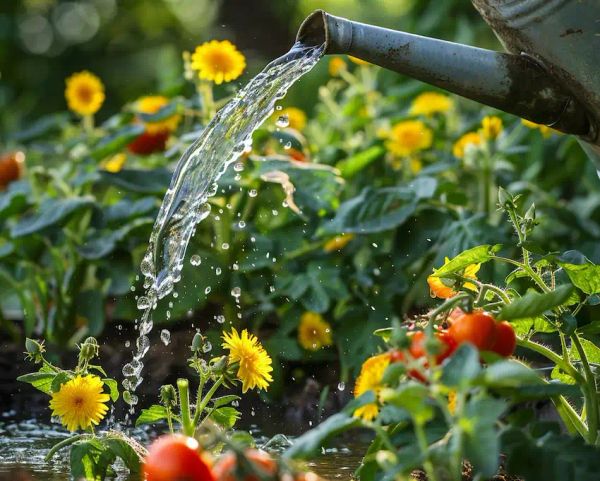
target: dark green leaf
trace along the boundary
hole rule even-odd
[[[110,155],[114,154],[120,151],[138,136],[144,132],[145,128],[142,124],[129,124],[121,128],[112,134],[102,139],[94,148],[91,153],[92,158],[99,161]]]
[[[101,182],[118,187],[130,192],[161,195],[162,196],[168,187],[171,179],[172,174],[168,170],[160,169],[149,170],[123,169],[116,173],[101,171]]]
[[[509,320],[531,318],[542,315],[545,312],[556,307],[563,305],[570,298],[573,288],[569,285],[563,285],[558,287],[553,291],[546,293],[540,293],[533,291],[526,293],[523,297],[515,299],[509,304],[503,307],[499,315],[499,319]]]
[[[441,381],[445,386],[463,388],[469,385],[474,381],[481,371],[478,351],[472,344],[466,343],[461,345],[444,366]]]
[[[131,474],[135,474],[140,471],[141,463],[140,457],[134,448],[126,440],[112,437],[107,437],[102,440],[103,444],[116,456],[122,459],[124,463],[129,470]]]

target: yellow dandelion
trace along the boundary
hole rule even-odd
[[[323,249],[326,252],[331,253],[329,252],[339,251],[342,249],[355,238],[355,234],[341,234],[331,239],[324,244]]]
[[[288,126],[290,128],[300,131],[304,129],[306,125],[307,121],[307,117],[304,111],[298,108],[294,107],[288,107],[276,112],[273,115],[275,121],[281,117],[287,118]]]
[[[341,71],[346,70],[347,66],[345,61],[340,57],[332,57],[329,62],[328,67],[328,71],[331,76],[339,76]]]
[[[525,119],[522,119],[522,124],[527,127],[531,129],[535,129],[539,130],[543,137],[547,138],[551,136],[554,131],[554,129],[542,124],[538,124]]]
[[[482,140],[480,135],[476,132],[470,132],[465,134],[456,141],[453,147],[453,155],[461,160],[464,156],[469,145],[470,146],[476,146],[480,144]]]
[[[320,314],[313,312],[306,312],[301,315],[298,331],[298,342],[305,350],[316,351],[323,347],[332,345],[333,344],[330,324],[326,322]]]
[[[169,103],[169,99],[163,96],[146,96],[137,100],[135,107],[136,111],[142,114],[155,114]],[[163,119],[151,122],[144,121],[145,128],[148,133],[174,132],[177,128],[181,119],[180,114],[174,114]]]
[[[371,65],[370,63],[366,61],[356,57],[348,55],[348,59],[354,63],[361,66],[366,65]]]
[[[255,336],[251,334],[245,329],[240,333],[233,327],[231,333],[223,333],[223,348],[229,350],[229,359],[231,363],[239,363],[239,368],[237,374],[238,379],[242,382],[242,392],[246,392],[250,389],[258,388],[266,390],[270,382],[273,380],[271,375],[272,369],[272,360],[268,354]]]
[[[482,126],[481,133],[483,137],[487,140],[495,140],[499,136],[503,129],[503,124],[502,119],[496,116],[487,116],[482,119]]]
[[[412,102],[409,113],[412,115],[418,115],[431,116],[437,113],[444,113],[449,111],[454,105],[451,98],[445,95],[435,92],[424,92],[416,97]]]
[[[224,82],[229,82],[239,77],[243,72],[246,66],[246,61],[244,55],[237,49],[235,45],[226,40],[222,41],[212,40],[197,47],[191,57],[191,68],[197,72],[200,79],[211,81],[218,85]]]
[[[373,390],[378,397],[382,387],[381,382],[385,371],[390,362],[390,353],[384,353],[369,358],[363,364],[359,375],[356,381],[354,391],[354,396],[358,397],[368,391]],[[360,417],[366,420],[370,420],[376,417],[379,411],[379,407],[377,403],[370,403],[355,410],[353,414],[356,417]]]
[[[433,133],[421,120],[410,120],[408,121],[403,121],[394,125],[388,137],[386,144],[387,149],[393,154],[400,156],[408,156],[414,153],[431,147],[433,140]]]
[[[126,154],[122,153],[117,153],[104,162],[103,166],[105,170],[109,172],[114,173],[120,172],[123,167],[125,163],[127,158]]]
[[[59,391],[52,394],[52,398],[50,402],[50,406],[53,416],[59,416],[63,425],[70,431],[75,431],[78,429],[85,429],[98,424],[104,417],[109,409],[105,403],[110,399],[108,394],[103,393],[104,384],[99,377],[92,375],[78,376],[68,381],[61,386]]]
[[[105,95],[104,86],[99,78],[88,71],[82,71],[72,75],[66,79],[66,83],[65,96],[69,109],[78,114],[84,116],[94,115],[101,107],[105,99]]]
[[[436,276],[434,271],[433,275],[428,276],[427,281],[430,288],[431,297],[435,297],[445,299],[455,296],[457,292],[443,283],[440,277]],[[480,268],[480,263],[476,264],[471,264],[464,269],[462,276],[471,279],[477,279],[476,275]],[[476,290],[476,287],[473,283],[467,282],[462,287],[472,290]],[[448,256],[445,259],[444,266],[449,262]]]

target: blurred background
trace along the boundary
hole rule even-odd
[[[181,52],[210,39],[228,39],[235,43],[248,59],[247,73],[237,81],[238,86],[272,59],[287,51],[302,20],[315,9],[322,8],[333,14],[393,28],[489,47],[497,47],[497,42],[468,0],[295,0],[53,0],[1,0],[0,9],[0,140],[9,132],[21,129],[41,115],[66,109],[63,93],[65,78],[74,72],[86,69],[98,75],[106,85],[107,99],[97,118],[101,121],[118,111],[123,104],[150,93],[173,96],[193,87],[183,81]],[[310,111],[326,73],[324,61],[315,74],[308,76],[291,92],[290,102]]]

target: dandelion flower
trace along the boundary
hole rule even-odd
[[[229,82],[239,77],[243,72],[246,66],[246,61],[244,56],[236,47],[236,46],[227,40],[223,41],[212,40],[197,47],[191,57],[191,68],[197,72],[200,79],[212,81],[218,85],[224,82]]]
[[[444,113],[449,111],[454,105],[451,98],[445,95],[435,92],[424,92],[416,97],[413,101],[409,113],[412,115],[416,115],[431,116],[437,113]]]
[[[59,416],[63,425],[70,431],[75,431],[78,429],[85,429],[94,425],[98,425],[100,421],[104,418],[108,410],[106,403],[110,398],[108,394],[103,393],[104,384],[99,377],[92,375],[78,376],[68,381],[61,386],[58,392],[53,393],[50,403],[50,407],[54,416]]]
[[[320,314],[313,312],[306,312],[301,315],[298,331],[298,340],[300,344],[305,350],[316,351],[323,347],[332,345],[333,344],[330,324],[326,322]]]
[[[169,99],[167,97],[155,95],[157,96],[146,96],[139,99],[136,103],[135,108],[138,113],[147,115],[154,114],[158,112],[169,103]],[[173,114],[163,119],[150,122],[151,121],[143,121],[146,131],[153,134],[167,131],[172,132],[176,130],[182,117],[178,114]]]
[[[408,156],[417,152],[431,147],[433,140],[433,133],[421,120],[408,120],[395,124],[389,134],[386,144],[387,149],[393,154],[400,156]]]
[[[553,132],[553,129],[547,126],[542,124],[538,124],[525,119],[522,119],[522,124],[527,127],[531,129],[538,129],[542,135],[546,138],[551,136]]]
[[[464,135],[456,141],[453,147],[453,155],[460,159],[464,158],[468,146],[476,146],[480,144],[482,140],[480,135],[476,132],[469,132]]]
[[[288,123],[288,127],[300,131],[304,129],[306,125],[307,121],[307,117],[304,111],[298,108],[294,107],[288,107],[274,113],[274,117],[277,119],[281,117],[287,118]]]
[[[427,278],[427,282],[430,288],[431,296],[434,297],[445,299],[455,296],[457,293],[455,290],[443,283],[440,277],[436,276],[435,273]],[[477,279],[476,275],[480,268],[480,264],[471,264],[464,269],[462,276],[471,279]],[[472,283],[467,282],[462,286],[471,290],[475,290],[476,286]],[[444,264],[445,265],[450,261],[446,256]]]
[[[329,62],[328,67],[328,71],[330,75],[334,77],[339,76],[341,71],[345,70],[347,68],[346,63],[342,58],[338,57],[332,57]]]
[[[390,362],[390,353],[384,353],[369,358],[363,364],[359,375],[356,381],[354,391],[354,397],[359,397],[366,392],[372,390],[378,396],[382,387],[381,382],[385,371]],[[379,408],[377,403],[371,403],[356,409],[353,413],[355,417],[360,417],[366,420],[371,420],[377,416]]]
[[[495,140],[499,136],[503,129],[503,124],[502,119],[496,116],[487,116],[482,119],[482,127],[481,132],[483,136],[486,140]]]
[[[340,251],[342,249],[355,238],[355,234],[342,234],[337,236],[336,236],[325,243],[323,247],[323,250],[328,253],[336,251]]]
[[[69,109],[78,114],[84,116],[94,115],[101,107],[105,99],[104,86],[99,78],[88,71],[82,71],[72,75],[66,79],[66,83],[65,96]]]
[[[234,327],[230,333],[223,333],[223,342],[222,347],[229,350],[229,359],[231,363],[239,363],[239,368],[237,374],[238,379],[242,382],[242,390],[244,393],[251,389],[257,388],[266,390],[269,384],[272,380],[272,360],[268,354],[255,336],[251,334],[245,329],[240,334]]]

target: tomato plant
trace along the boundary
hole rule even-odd
[[[466,313],[459,317],[451,324],[448,332],[458,345],[467,342],[471,343],[481,351],[490,350],[494,345],[496,338],[496,321],[489,315],[482,312]]]

